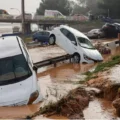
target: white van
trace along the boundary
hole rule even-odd
[[[29,55],[26,47],[23,41],[19,37],[15,36],[9,36],[7,37],[1,37],[0,40],[0,106],[19,106],[23,105],[32,104],[36,103],[42,100],[42,96],[39,89],[37,82],[37,78],[34,66],[33,65],[32,61]]]
[[[46,17],[50,17],[61,18],[66,18],[66,16],[65,16],[60,12],[56,10],[45,10],[44,16]]]
[[[52,34],[50,35],[49,42],[50,45],[54,45],[55,43],[67,52],[68,54],[73,55],[75,62],[80,63],[78,62],[85,63],[93,63],[95,61],[103,61],[103,57],[102,56],[98,51],[92,44],[87,36],[86,36],[82,33],[75,29],[68,26],[62,25],[61,26],[54,28],[55,29],[51,32]]]

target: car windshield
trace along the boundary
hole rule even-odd
[[[21,54],[19,55],[6,58],[0,59],[0,85],[3,81],[5,84],[5,80],[7,82],[13,81],[17,82],[17,80],[20,81],[24,80],[25,79],[26,79],[32,75],[32,73],[23,55],[24,54]]]
[[[91,42],[87,39],[86,38],[78,37],[77,38],[80,46],[88,49],[95,49]]]

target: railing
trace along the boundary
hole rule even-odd
[[[42,20],[54,20],[52,21],[56,20],[55,21],[61,20],[74,21],[88,21],[88,18],[85,16],[68,16],[54,17],[50,17],[35,15],[34,17],[27,15],[25,15],[25,19],[28,20],[39,20],[37,21]],[[11,19],[16,20],[20,20],[23,18],[21,16],[13,15],[0,15],[0,19],[6,19],[10,20],[8,19],[13,20]]]

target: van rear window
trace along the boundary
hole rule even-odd
[[[32,75],[32,73],[23,55],[24,54],[19,54],[21,55],[13,56],[8,58],[0,59],[0,85],[3,84],[1,85],[6,84],[10,84],[18,82],[26,79]]]

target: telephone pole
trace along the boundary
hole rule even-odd
[[[25,5],[24,0],[21,0],[21,7],[22,13],[21,11],[22,15],[22,32],[24,36],[25,33]]]

